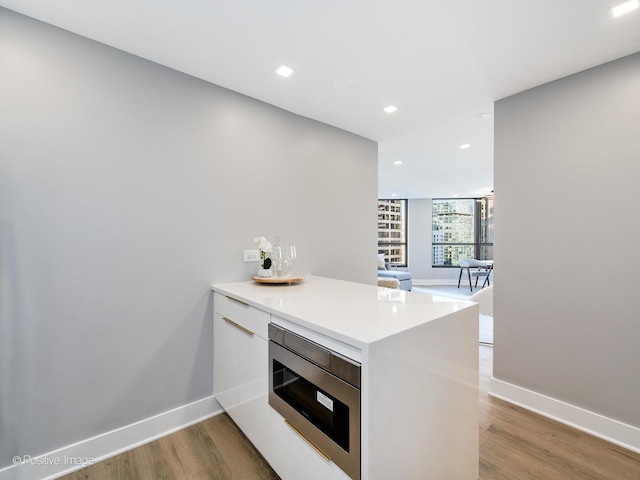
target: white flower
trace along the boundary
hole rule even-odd
[[[257,243],[258,247],[261,249],[265,242],[267,242],[266,238],[263,236],[259,236],[254,238],[254,242]]]
[[[264,269],[270,269],[272,262],[270,258],[267,258],[267,253],[272,252],[273,248],[271,243],[264,236],[254,237],[254,242],[258,245],[260,252],[260,257],[263,262],[261,266]]]
[[[261,252],[272,252],[273,246],[264,236],[254,237],[254,241],[258,246]]]

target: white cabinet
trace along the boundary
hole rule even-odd
[[[283,480],[350,480],[350,477],[335,464],[321,454],[305,440],[301,435],[285,422],[284,418],[271,408],[271,457],[269,462],[273,468]]]
[[[215,312],[214,317],[214,394],[219,403],[231,417],[232,419],[237,420],[236,412],[238,404],[238,364],[239,360],[238,351],[238,330],[233,326],[224,320],[224,317]]]
[[[216,397],[283,480],[345,480],[349,478],[336,464],[325,459],[296,432],[268,404],[268,326],[270,319],[298,334],[361,362],[361,480],[378,480],[418,478],[468,480],[477,480],[479,474],[478,455],[478,306],[469,302],[438,302],[436,297],[408,292],[391,296],[372,286],[310,276],[303,284],[280,288],[269,288],[250,282],[243,282],[213,286],[215,319],[214,334],[214,386]],[[224,295],[246,299],[251,306],[234,301]],[[253,336],[231,324],[228,319],[251,331]]]
[[[268,403],[268,333],[269,314],[233,299],[216,293],[214,299],[214,394],[221,405],[263,456],[269,458],[270,410]]]
[[[268,403],[268,341],[256,335],[249,337],[244,333],[238,333],[238,354],[239,361],[238,370],[238,376],[239,384],[238,395],[237,424],[245,434],[265,457],[269,457],[270,447],[269,437],[270,413],[270,407]]]

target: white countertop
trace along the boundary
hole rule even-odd
[[[302,326],[359,348],[474,305],[473,302],[420,293],[389,289],[370,285],[308,275],[302,283],[291,285],[258,284],[252,281],[211,285],[213,291],[230,296]]]

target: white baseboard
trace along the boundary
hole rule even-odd
[[[206,398],[145,419],[123,427],[81,441],[33,458],[26,456],[13,458],[16,464],[0,469],[0,480],[46,480],[53,479],[72,472],[93,463],[101,461],[216,415],[223,411],[213,395]]]
[[[418,286],[425,286],[444,285],[448,285],[457,286],[458,282],[457,279],[413,279],[412,284]]]
[[[570,426],[640,454],[640,428],[635,427],[556,399],[492,377],[490,395]]]

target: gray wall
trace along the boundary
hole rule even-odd
[[[431,213],[432,208],[430,199],[409,199],[407,208],[408,212],[407,221],[408,233],[407,237],[408,245],[408,269],[412,274],[413,280],[431,278],[431,244],[432,240]]]
[[[640,428],[640,347],[640,325],[637,301],[638,270],[636,264],[640,234],[638,183],[640,173],[640,54],[636,54],[498,101],[495,110],[495,191],[501,207],[496,209],[495,232],[496,281],[494,301],[495,333],[494,376],[499,379],[575,405]]]
[[[0,467],[9,465],[13,455],[36,455],[212,395],[212,340],[210,283],[248,280],[258,265],[242,263],[242,249],[255,248],[253,237],[281,235],[283,243],[296,243],[300,258],[297,271],[368,283],[375,283],[377,171],[377,143],[287,112],[0,8],[0,352]]]

